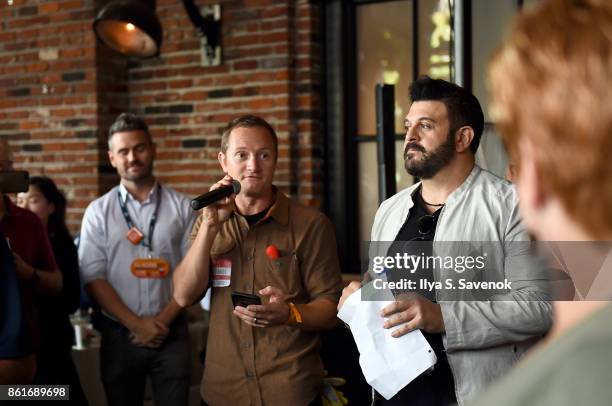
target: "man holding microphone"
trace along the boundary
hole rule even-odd
[[[278,140],[272,127],[262,118],[248,115],[232,120],[224,131],[218,159],[226,176],[214,185],[211,190],[231,185],[234,180],[240,181],[241,191],[204,208],[194,227],[191,247],[174,274],[175,300],[182,306],[187,306],[200,299],[208,287],[212,288],[210,327],[201,395],[207,405],[241,404],[268,405],[282,404],[303,405],[319,404],[319,392],[324,372],[318,352],[319,340],[318,331],[333,327],[336,322],[336,305],[342,287],[333,226],[322,213],[291,200],[272,184],[278,156]]]

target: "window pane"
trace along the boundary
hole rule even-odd
[[[485,114],[485,120],[488,121],[488,100],[486,86],[486,69],[492,53],[501,45],[505,32],[509,27],[513,18],[517,12],[516,0],[500,0],[493,2],[489,0],[473,0],[472,5],[472,46],[473,54],[472,64],[473,74],[472,78],[473,88],[473,92],[480,102]]]
[[[488,96],[486,88],[486,69],[493,52],[501,45],[504,36],[518,10],[517,0],[499,0],[493,3],[487,0],[472,0],[472,46],[473,92],[480,102],[485,115],[485,120],[489,122],[488,107]],[[489,170],[499,176],[504,177],[508,159],[503,145],[499,136],[492,125],[488,124],[485,128],[476,157],[476,162],[484,168]]]
[[[358,150],[359,168],[359,189],[357,199],[359,210],[359,241],[369,241],[371,228],[375,213],[378,207],[378,171],[376,155],[376,142],[360,142],[357,146]]]
[[[419,75],[429,75],[430,77],[450,80],[451,64],[450,49],[451,32],[449,0],[421,0],[418,2],[419,60]]]
[[[358,143],[358,158],[360,163],[358,191],[360,233],[359,237],[361,241],[369,241],[370,237],[370,233],[376,211],[378,208],[378,170],[376,153],[377,143],[373,142],[362,142]],[[396,159],[395,158],[396,172],[395,174],[397,191],[401,191],[414,183],[414,178],[405,171],[403,160],[403,141],[396,141],[395,145]]]
[[[375,135],[376,131],[375,120],[375,84],[380,83],[391,84],[395,85],[396,108],[395,106],[396,132],[400,134],[403,130],[403,119],[409,108],[408,89],[413,79],[412,42],[412,1],[405,0],[362,5],[357,7],[356,21],[357,39],[357,78],[358,84],[357,99],[357,130],[359,135]]]

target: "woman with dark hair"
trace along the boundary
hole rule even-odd
[[[70,385],[70,402],[81,405],[87,404],[71,354],[72,346],[74,342],[74,331],[69,319],[70,314],[74,313],[79,306],[80,294],[79,268],[77,251],[65,222],[66,206],[66,198],[50,178],[34,176],[30,180],[28,192],[19,194],[17,200],[18,206],[28,209],[38,215],[46,228],[55,258],[62,274],[63,288],[59,296],[51,298],[38,297],[39,327],[41,332],[42,342],[40,350],[36,353],[37,367],[34,384],[53,385]]]

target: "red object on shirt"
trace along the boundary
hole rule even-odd
[[[267,256],[271,259],[274,260],[279,258],[280,256],[279,252],[276,246],[274,245],[269,245],[266,249],[265,251]]]

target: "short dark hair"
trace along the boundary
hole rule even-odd
[[[221,142],[221,150],[224,154],[227,152],[230,133],[236,128],[247,128],[260,127],[266,129],[271,136],[273,140],[276,158],[278,158],[278,138],[272,126],[264,119],[258,116],[252,115],[243,115],[230,121],[223,130]]]
[[[453,134],[461,127],[468,126],[472,128],[474,132],[474,137],[470,145],[470,150],[475,154],[478,148],[484,127],[484,115],[480,104],[475,96],[470,92],[464,88],[441,79],[433,79],[427,76],[422,76],[412,83],[410,90],[411,102],[424,101],[441,101],[446,107],[448,113],[451,130]]]
[[[112,136],[116,133],[120,132],[135,131],[142,131],[146,134],[149,141],[151,144],[152,139],[147,125],[142,118],[133,113],[121,113],[114,121],[110,127],[108,133],[108,146],[111,150],[111,142]]]

